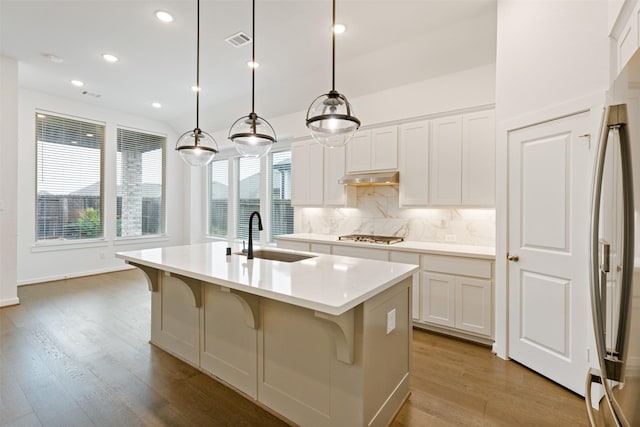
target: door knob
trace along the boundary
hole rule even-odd
[[[519,260],[519,256],[517,255],[513,255],[507,254],[507,259],[510,261],[514,262],[518,262]]]

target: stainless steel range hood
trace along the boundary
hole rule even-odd
[[[399,174],[396,170],[395,172],[368,173],[362,174],[354,174],[346,175],[339,179],[338,183],[343,185],[364,186],[389,185],[397,185],[399,182]]]

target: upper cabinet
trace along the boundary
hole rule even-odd
[[[342,147],[324,148],[324,206],[345,206],[346,202],[345,197],[346,190],[344,185],[337,182],[345,175],[346,167],[346,147]]]
[[[459,206],[490,207],[495,205],[495,125],[494,110],[434,119],[431,124],[431,145],[429,167],[430,206]]]
[[[398,167],[398,129],[396,125],[364,131],[358,131],[353,137],[347,145],[347,173],[356,173],[372,171],[389,170],[396,170]]]
[[[429,205],[429,121],[421,121],[402,125],[399,129],[399,164],[398,166],[400,179],[399,192],[399,207],[424,206]]]
[[[295,142],[291,145],[292,159],[292,205],[297,206],[323,206],[324,184],[324,147],[312,140]]]

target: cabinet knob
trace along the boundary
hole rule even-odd
[[[513,255],[507,254],[507,259],[510,261],[514,262],[518,262],[519,260],[519,256],[517,255]]]

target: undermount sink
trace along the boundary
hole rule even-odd
[[[269,260],[285,262],[295,262],[303,260],[315,257],[312,255],[305,255],[292,253],[273,250],[253,250],[254,258],[259,258]],[[242,255],[246,256],[248,254],[240,252],[236,252],[237,255]]]

